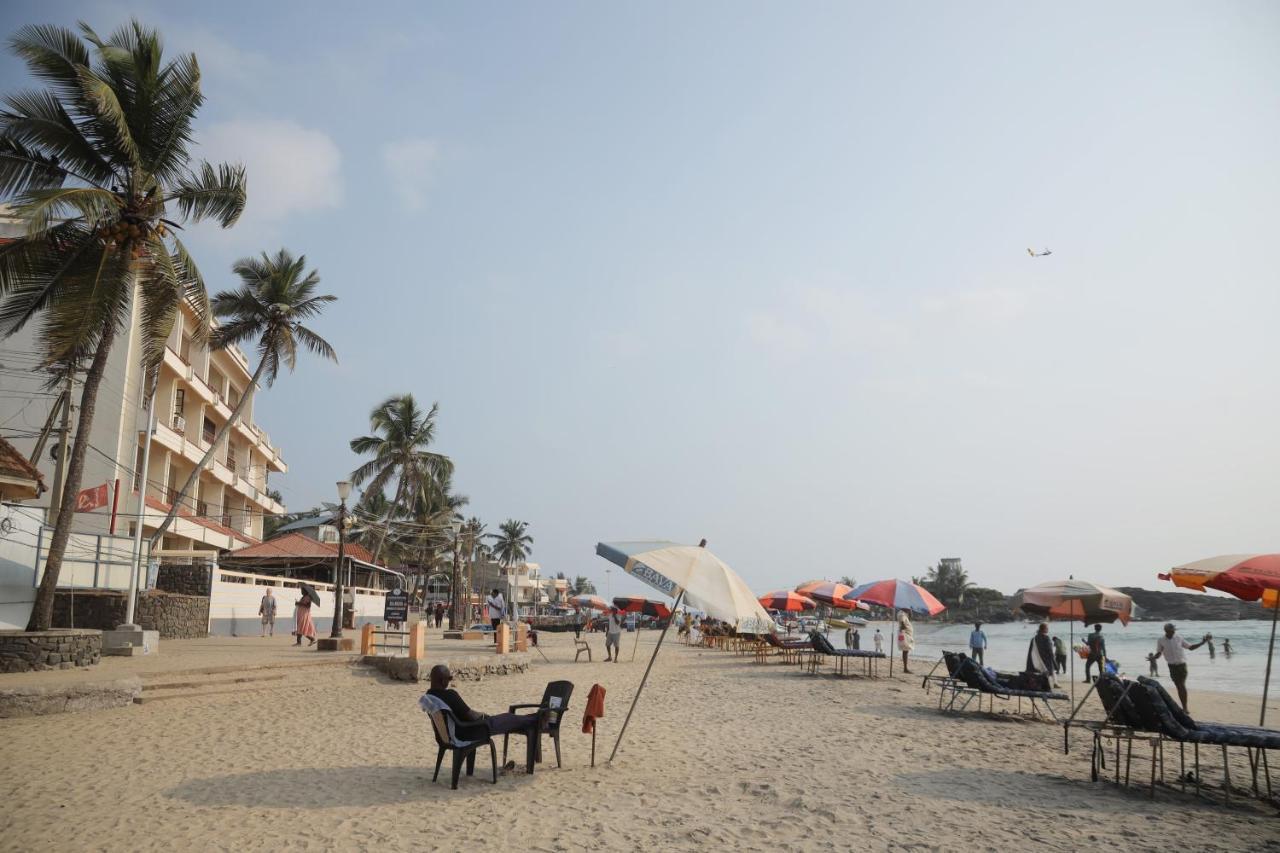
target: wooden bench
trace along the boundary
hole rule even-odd
[[[592,652],[588,643],[584,640],[580,638],[575,638],[575,663],[578,662],[580,655],[585,652],[588,656],[588,661],[592,663]]]

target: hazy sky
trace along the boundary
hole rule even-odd
[[[598,539],[703,537],[760,592],[818,576],[907,577],[943,556],[960,556],[974,581],[1006,590],[1067,575],[1158,588],[1155,572],[1201,556],[1280,549],[1280,367],[1277,229],[1280,218],[1280,5],[1259,3],[608,4],[10,3],[0,6],[0,27],[83,18],[107,32],[133,14],[164,31],[170,49],[197,52],[208,95],[200,126],[206,156],[244,160],[250,187],[247,215],[231,233],[202,230],[190,241],[213,291],[230,285],[234,258],[282,246],[307,255],[339,302],[315,327],[338,348],[339,367],[307,359],[259,401],[257,419],[283,448],[291,472],[272,481],[295,510],[329,498],[357,461],[346,447],[378,400],[401,391],[440,405],[439,448],[457,460],[457,486],[491,528],[508,516],[530,522],[536,560],[550,571],[590,575],[605,593]],[[4,91],[24,82],[23,69],[8,55],[0,63]],[[613,572],[612,591],[642,591]]]

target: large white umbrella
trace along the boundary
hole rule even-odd
[[[693,607],[734,626],[739,633],[766,633],[773,629],[774,622],[750,589],[730,567],[705,548],[705,539],[697,547],[666,541],[644,540],[597,544],[597,554],[623,568],[626,572],[675,599],[673,612],[684,599]],[[669,619],[659,638],[609,759],[612,762],[670,624]]]

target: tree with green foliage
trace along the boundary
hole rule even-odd
[[[493,554],[501,564],[509,568],[527,559],[530,553],[529,548],[535,540],[527,533],[528,523],[509,518],[500,524],[498,533],[488,534],[488,538],[493,540]]]
[[[392,480],[396,480],[396,490],[387,515],[382,519],[380,532],[373,553],[374,561],[380,556],[390,530],[393,513],[406,513],[420,497],[432,491],[441,492],[441,481],[452,473],[452,463],[447,457],[428,449],[434,441],[439,404],[433,404],[429,411],[423,412],[417,405],[412,394],[392,395],[375,407],[370,414],[371,434],[351,439],[350,450],[360,455],[373,457],[353,471],[351,476],[356,485],[364,485],[365,491],[383,491]]]
[[[238,220],[246,200],[245,172],[240,165],[192,163],[193,122],[204,100],[197,57],[186,53],[166,62],[159,33],[134,21],[104,39],[82,22],[78,32],[54,25],[23,26],[10,40],[10,48],[46,88],[10,92],[0,113],[0,195],[22,227],[22,235],[0,247],[0,336],[9,336],[41,315],[40,345],[46,364],[73,366],[89,360],[58,513],[27,629],[49,629],[55,592],[69,538],[103,374],[116,337],[137,309],[144,375],[157,368],[181,305],[186,302],[196,314],[198,336],[208,327],[209,303],[201,273],[176,233],[183,223],[211,219],[226,229]]]
[[[252,340],[256,341],[258,364],[248,386],[171,503],[168,513],[150,538],[151,546],[156,547],[176,516],[180,507],[246,408],[254,390],[264,382],[267,387],[273,386],[282,364],[291,372],[295,367],[299,345],[319,356],[337,362],[332,346],[302,323],[319,315],[324,305],[337,300],[336,296],[315,294],[320,281],[317,270],[306,272],[306,256],[295,257],[282,248],[275,256],[246,257],[236,262],[232,269],[242,280],[239,289],[217,293],[212,302],[213,313],[221,320],[210,336],[210,349],[226,349]]]

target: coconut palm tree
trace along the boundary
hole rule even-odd
[[[240,397],[226,422],[220,427],[200,461],[191,471],[165,517],[150,538],[151,547],[156,547],[176,516],[179,508],[213,458],[226,436],[240,419],[255,389],[264,381],[268,388],[274,384],[282,364],[291,372],[295,369],[299,345],[336,363],[337,358],[332,346],[302,323],[317,316],[325,305],[337,300],[336,296],[315,294],[320,279],[317,270],[306,271],[306,255],[295,258],[284,248],[274,256],[247,257],[235,262],[232,270],[242,279],[239,289],[217,293],[211,307],[221,323],[211,333],[211,349],[223,349],[255,339],[259,362],[248,386]]]
[[[364,485],[365,491],[382,491],[394,479],[397,483],[395,495],[390,512],[402,512],[421,495],[434,491],[439,492],[442,479],[452,474],[452,463],[446,456],[427,450],[435,438],[435,419],[438,413],[438,403],[434,403],[428,413],[422,412],[411,394],[391,396],[374,408],[369,416],[372,434],[351,439],[350,448],[354,453],[374,456],[351,473],[352,479],[357,485]],[[391,513],[383,518],[381,534],[373,552],[373,560],[378,560],[390,528]]]
[[[534,540],[527,532],[528,523],[512,519],[508,519],[499,526],[499,532],[494,534],[488,534],[487,538],[494,540],[493,553],[504,566],[510,567],[526,559],[530,554],[528,546],[532,545]]]
[[[134,21],[104,39],[83,23],[79,33],[57,26],[26,26],[10,39],[10,48],[46,87],[9,93],[0,114],[0,199],[7,200],[24,233],[0,248],[0,336],[10,335],[41,314],[41,345],[48,364],[71,364],[88,359],[76,429],[44,573],[27,627],[46,630],[51,624],[53,599],[69,536],[103,371],[119,330],[129,321],[137,299],[143,367],[153,369],[161,360],[166,339],[183,301],[193,308],[199,325],[207,325],[208,300],[200,273],[176,233],[182,223],[211,218],[224,228],[236,223],[245,203],[245,176],[242,166],[191,164],[192,122],[203,102],[197,58],[189,53],[165,62],[159,34]]]

